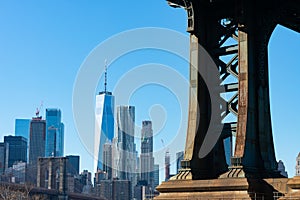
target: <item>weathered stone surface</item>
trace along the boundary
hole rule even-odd
[[[280,198],[279,200],[299,200],[300,198],[300,178],[299,176],[295,176],[295,177],[288,180],[287,184],[288,192],[285,196]]]
[[[245,200],[248,199],[273,199],[274,193],[282,194],[282,192],[286,193],[288,191],[286,185],[288,179],[272,179],[264,180],[258,179],[236,178],[227,178],[225,179],[199,180],[172,180],[167,182],[163,182],[157,189],[160,193],[160,195],[154,199],[159,200],[163,200],[176,199],[180,200],[185,199],[189,199],[193,200],[195,199],[208,200],[223,199],[228,200],[232,199],[236,200],[241,199]]]

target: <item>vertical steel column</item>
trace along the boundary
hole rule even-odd
[[[272,13],[267,14],[264,8],[258,6],[255,1],[243,1],[240,8],[243,14],[239,18],[239,87],[238,114],[238,120],[235,153],[233,160],[234,165],[242,167],[244,176],[249,177],[255,176],[258,177],[275,177],[280,175],[276,173],[277,167],[275,156],[270,116],[269,95],[268,66],[268,54],[267,50],[269,39],[276,25],[272,20]]]
[[[224,147],[222,138],[219,138],[212,150],[208,155],[203,158],[199,158],[199,152],[204,140],[207,135],[207,131],[212,118],[212,110],[212,101],[208,87],[203,79],[208,79],[214,75],[207,73],[202,74],[198,73],[205,67],[200,64],[201,54],[200,45],[205,48],[210,55],[216,62],[219,61],[219,55],[215,51],[219,45],[220,37],[223,36],[223,32],[224,27],[220,25],[220,20],[209,14],[210,10],[202,9],[202,13],[198,12],[196,13],[193,11],[201,8],[191,4],[187,8],[188,14],[194,18],[189,17],[188,25],[189,25],[188,31],[191,33],[190,40],[190,91],[188,127],[184,159],[182,162],[182,169],[178,175],[172,179],[206,179],[217,178],[220,174],[225,173],[228,169],[225,158]],[[221,109],[219,115],[220,121],[213,125],[217,126],[221,126]]]

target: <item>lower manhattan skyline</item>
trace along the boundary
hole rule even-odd
[[[64,135],[64,155],[80,155],[80,170],[86,169],[94,174],[94,158],[88,143],[81,138],[85,135],[94,134],[94,125],[83,134],[78,129],[74,116],[74,90],[77,79],[86,60],[97,47],[121,33],[148,27],[173,30],[179,33],[188,40],[190,35],[186,32],[186,13],[183,9],[177,10],[171,9],[165,1],[159,0],[148,2],[146,6],[140,1],[132,0],[131,4],[117,1],[103,2],[92,1],[88,3],[84,1],[73,2],[69,1],[54,1],[0,2],[0,89],[2,97],[0,108],[0,138],[15,134],[15,119],[30,119],[34,117],[36,109],[42,100],[44,108],[60,108],[63,114],[62,120],[65,126]],[[164,180],[164,159],[165,151],[169,148],[171,156],[171,174],[176,173],[176,153],[184,150],[187,124],[189,66],[187,61],[176,55],[159,49],[152,49],[147,47],[121,55],[117,58],[109,57],[109,48],[107,57],[103,59],[99,57],[94,64],[100,70],[97,84],[92,87],[94,101],[97,94],[104,90],[103,85],[104,75],[101,71],[104,66],[104,59],[108,60],[108,88],[115,96],[116,105],[135,105],[136,149],[140,154],[141,125],[144,120],[152,120],[154,153],[155,160],[160,166],[160,181]],[[300,72],[298,55],[300,51],[300,35],[279,25],[275,30],[270,41],[269,67],[272,127],[277,161],[282,160],[290,177],[295,176],[296,157],[300,151],[300,147],[297,142],[300,137],[300,119],[299,115],[300,107],[296,105],[300,97],[297,86],[300,85],[300,80],[298,76]],[[172,80],[173,73],[181,77],[183,81],[169,86],[167,80]],[[121,87],[126,87],[127,79],[132,80],[127,88],[129,94],[117,95]],[[129,45],[130,39],[117,43],[120,47]],[[174,137],[181,137],[180,144]],[[45,118],[45,109],[40,114]],[[148,38],[140,34],[141,39]],[[187,45],[186,54],[190,50]],[[182,101],[180,95],[186,97]],[[89,102],[85,102],[88,110]],[[95,106],[95,101],[89,103]],[[163,79],[156,79],[161,75]],[[179,95],[176,89],[181,92]]]

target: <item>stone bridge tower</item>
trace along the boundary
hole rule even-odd
[[[66,190],[66,166],[67,158],[65,157],[50,157],[48,158],[39,158],[38,160],[37,181],[37,187],[40,187],[49,189],[58,190],[60,194],[64,194]]]
[[[265,179],[279,180],[280,176],[277,169],[272,132],[270,109],[268,70],[268,42],[275,28],[279,24],[296,31],[300,33],[300,1],[290,0],[168,0],[170,6],[183,8],[187,11],[188,23],[187,30],[190,34],[190,94],[189,115],[186,146],[184,158],[180,172],[171,180],[158,187],[161,194],[157,199],[167,199],[174,194],[175,199],[216,198],[223,196],[230,197],[234,194],[241,194],[240,198],[252,199],[251,193],[260,194],[266,199],[272,199],[272,193],[281,190],[266,183]],[[203,60],[202,46],[214,62],[219,73],[218,77],[221,81],[220,85],[223,89],[222,93],[227,93],[231,98],[224,100],[220,96],[221,108],[217,113],[212,111],[213,101],[208,84],[206,83],[207,77],[210,77],[209,70],[205,70],[207,74],[201,73],[201,69],[206,68],[207,62]],[[220,136],[213,144],[211,151],[202,158],[200,154],[201,148],[206,145],[209,137],[208,131],[211,125],[223,127],[219,133],[212,133]],[[231,160],[231,165],[227,166],[224,153],[223,140],[233,135],[236,137],[235,150]],[[230,114],[236,116],[237,120],[229,123],[221,123]],[[218,121],[211,120],[216,113],[220,117]]]

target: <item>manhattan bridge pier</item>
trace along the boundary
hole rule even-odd
[[[274,29],[279,24],[300,33],[300,0],[168,0],[169,5],[176,8],[185,9],[187,13],[187,30],[190,34],[190,86],[188,126],[184,158],[180,172],[170,180],[161,184],[157,189],[161,193],[156,199],[252,199],[300,199],[300,179],[294,178],[290,179],[282,177],[278,171],[274,148],[270,110],[268,70],[268,43]],[[218,120],[213,120],[213,105],[215,101],[210,93],[210,88],[206,81],[215,75],[210,74],[210,69],[201,70],[207,65],[200,47],[203,47],[215,64],[217,68],[220,85],[224,90],[219,93],[226,93],[231,97],[226,100],[219,95],[220,101],[223,106],[219,106]],[[208,133],[211,125],[217,127],[222,127],[219,132],[214,134],[218,135],[217,139],[207,154],[201,156],[201,148],[207,144]],[[235,137],[234,151],[229,165],[226,163],[223,140],[231,136]],[[229,115],[235,116],[235,121],[224,123],[224,119]]]

